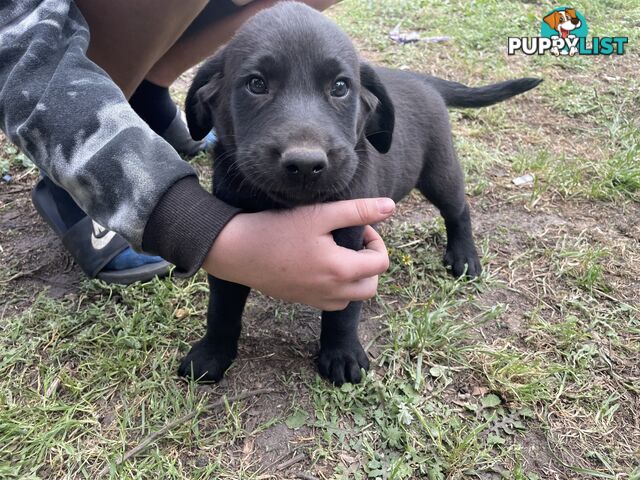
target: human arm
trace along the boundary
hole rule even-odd
[[[238,211],[212,196],[200,187],[193,170],[133,112],[122,94],[106,73],[85,57],[90,34],[81,14],[70,0],[0,2],[0,127],[53,181],[62,186],[91,217],[106,227],[123,235],[135,248],[158,254],[177,265],[183,275],[193,274],[202,264],[209,273],[244,283],[274,296],[333,309],[346,301],[373,296],[377,282],[377,274],[386,269],[386,252],[380,239],[369,229],[369,248],[362,252],[345,252],[331,240],[330,230],[358,223],[374,223],[387,216],[378,214],[354,217],[346,210],[356,208],[363,201],[347,202],[348,208],[324,205],[278,215],[272,212],[239,216],[227,225]],[[313,229],[302,228],[309,219],[309,209],[320,213]],[[297,238],[297,248],[289,249],[282,241]],[[314,245],[313,255],[306,258],[308,245]],[[221,231],[225,232],[224,241],[215,241]],[[282,265],[289,265],[286,275],[282,274]]]
[[[106,73],[85,56],[90,36],[86,23],[75,3],[69,0],[27,0],[19,2],[0,2],[0,125],[7,135],[51,179],[66,190],[89,216],[104,226],[119,233],[136,249],[142,249],[143,236],[153,212],[163,198],[171,198],[175,216],[189,209],[203,222],[199,230],[183,233],[190,236],[191,256],[181,255],[182,247],[174,243],[176,236],[171,234],[175,221],[165,215],[154,223],[154,228],[166,233],[158,238],[153,251],[179,266],[179,270],[188,275],[198,269],[217,234],[231,217],[238,211],[209,195],[198,183],[193,170],[164,140],[155,134],[132,110],[123,94]]]

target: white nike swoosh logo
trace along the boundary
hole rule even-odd
[[[116,234],[117,232],[109,231],[98,237],[96,236],[96,232],[99,232],[99,234],[105,231],[105,228],[93,221],[94,228],[90,238],[93,249],[100,250],[104,248],[109,244]]]

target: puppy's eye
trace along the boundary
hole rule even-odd
[[[248,89],[254,94],[259,95],[268,93],[268,89],[266,81],[260,77],[255,76],[250,78],[247,84]]]
[[[336,80],[332,86],[330,92],[331,96],[336,97],[342,97],[346,96],[349,91],[349,86],[346,80]]]

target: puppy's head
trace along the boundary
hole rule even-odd
[[[360,61],[351,41],[339,28],[318,12],[302,4],[291,2],[283,2],[256,15],[244,25],[227,45],[201,67],[188,93],[185,106],[190,132],[195,139],[203,138],[214,125],[219,138],[226,150],[235,152],[235,165],[251,185],[283,203],[293,205],[321,201],[348,188],[358,168],[357,150],[364,147],[365,138],[380,152],[386,153],[390,147],[394,124],[393,106],[384,87],[373,69]]]

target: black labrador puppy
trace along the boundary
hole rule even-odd
[[[479,107],[496,103],[535,87],[541,80],[524,78],[479,88],[474,88],[417,73],[375,67],[361,60],[347,35],[323,15],[300,3],[283,2],[258,14],[245,23],[229,43],[200,68],[186,97],[186,115],[193,139],[201,139],[215,126],[219,139],[214,152],[213,194],[230,204],[251,212],[345,199],[386,196],[398,201],[416,187],[439,209],[445,221],[448,239],[444,261],[455,276],[480,274],[481,266],[472,236],[469,207],[465,199],[463,175],[453,147],[447,106]],[[179,374],[206,381],[219,381],[236,356],[242,313],[250,288],[209,276],[210,292],[207,334],[192,347],[179,369]],[[356,333],[363,302],[352,302],[343,311],[323,311],[318,365],[320,373],[334,383],[359,382],[369,363]],[[336,244],[353,249],[363,248],[363,227],[334,230]]]

